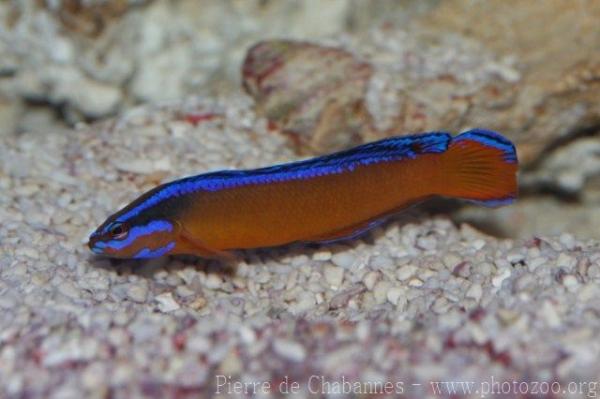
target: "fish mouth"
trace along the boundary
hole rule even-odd
[[[103,255],[104,254],[104,250],[101,248],[97,246],[90,246],[90,250],[95,254],[99,255]]]
[[[103,255],[105,252],[106,243],[99,241],[97,235],[93,234],[91,235],[89,239],[87,245],[91,251],[95,254],[99,255]]]

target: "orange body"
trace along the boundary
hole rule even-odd
[[[415,158],[358,167],[352,172],[321,176],[307,180],[295,180],[262,185],[250,185],[213,192],[196,193],[191,205],[182,215],[180,222],[194,237],[201,237],[203,244],[212,249],[223,250],[274,246],[297,241],[320,241],[348,236],[370,222],[400,210],[434,195],[457,197],[479,200],[500,197],[509,192],[516,192],[516,164],[505,164],[499,151],[471,141],[468,145],[492,162],[489,171],[479,164],[465,165],[466,168],[480,168],[478,173],[487,178],[486,173],[502,171],[496,181],[490,181],[488,186],[475,185],[471,187],[461,179],[469,178],[458,173],[456,167],[468,148],[451,147],[447,152],[440,154],[425,154]],[[181,241],[175,250],[185,253],[191,250]]]
[[[239,248],[254,248],[279,245],[297,241],[315,241],[324,240],[346,230],[358,229],[364,223],[406,206],[436,193],[440,180],[439,155],[425,155],[421,158],[386,164],[377,164],[360,167],[353,172],[316,177],[309,180],[296,180],[265,185],[245,186],[221,191],[198,194],[194,203],[182,216],[181,222],[193,236],[201,237],[204,244],[213,249],[224,250]],[[436,185],[432,184],[433,178],[437,181]]]

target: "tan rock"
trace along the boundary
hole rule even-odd
[[[368,82],[373,71],[370,64],[359,59],[343,49],[318,45],[313,43],[283,40],[273,40],[258,43],[248,50],[242,69],[244,89],[256,100],[257,112],[267,117],[272,124],[283,132],[289,135],[300,150],[308,148],[315,152],[326,151],[332,148],[341,148],[360,141],[361,132],[368,129],[370,119],[364,101]]]

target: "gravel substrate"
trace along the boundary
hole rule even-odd
[[[600,379],[600,320],[600,250],[596,241],[582,242],[568,235],[513,241],[486,236],[467,225],[457,226],[444,218],[405,217],[355,242],[332,246],[296,246],[240,254],[237,268],[203,260],[167,258],[149,261],[112,261],[93,257],[84,245],[89,232],[117,208],[159,182],[212,169],[252,167],[294,159],[283,138],[268,130],[266,122],[253,114],[248,98],[237,96],[213,102],[195,100],[158,109],[136,109],[117,120],[60,134],[1,136],[0,151],[0,397],[97,398],[229,396],[270,397],[297,390],[297,398],[314,392],[332,398],[343,394],[402,393],[408,397],[436,396],[435,381],[467,381],[476,383],[472,397],[483,397],[486,382],[528,382],[532,392],[536,382],[561,383],[559,395]],[[572,397],[587,396],[593,385],[587,385]],[[441,386],[441,396],[451,395]]]

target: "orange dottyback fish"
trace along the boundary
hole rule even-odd
[[[354,237],[378,224],[387,217],[415,203],[433,196],[455,197],[492,207],[511,203],[517,195],[517,159],[514,145],[500,134],[483,130],[472,130],[453,137],[447,133],[431,133],[391,138],[363,145],[344,151],[307,160],[252,170],[214,172],[177,180],[152,189],[106,220],[90,237],[89,246],[94,253],[120,258],[151,258],[171,254],[188,254],[206,257],[219,257],[231,250],[275,246],[296,242],[328,242]]]

